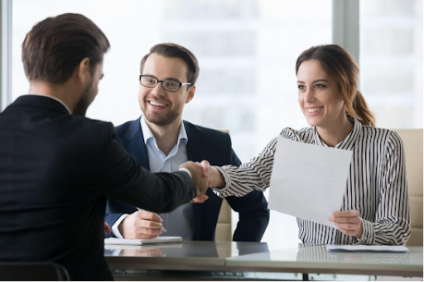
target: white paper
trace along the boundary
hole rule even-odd
[[[327,251],[342,251],[363,252],[406,252],[410,250],[407,247],[403,246],[381,246],[355,245],[327,245]]]
[[[348,176],[350,164],[352,157],[352,151],[338,149],[307,144],[289,140],[279,135],[271,178],[270,187],[269,203],[268,208],[280,212],[335,228],[335,225],[329,219],[333,212],[340,211],[343,200],[343,196],[346,190],[346,183]]]
[[[175,243],[181,243],[182,241],[182,237],[176,236],[161,236],[156,238],[150,239],[128,239],[110,238],[106,238],[104,239],[104,243],[108,245],[137,245],[154,244]]]

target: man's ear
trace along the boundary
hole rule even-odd
[[[196,87],[194,84],[193,86],[191,86],[188,92],[188,93],[185,103],[187,104],[194,98]]]
[[[82,83],[85,84],[88,82],[86,81],[90,81],[91,72],[90,71],[90,59],[88,58],[84,58],[80,63],[78,66],[78,76]]]

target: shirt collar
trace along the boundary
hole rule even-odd
[[[355,118],[349,115],[347,115],[349,121],[350,121],[355,124],[354,125],[352,130],[346,138],[341,142],[334,147],[336,148],[346,150],[350,150],[352,149],[354,145],[356,140],[361,133],[362,131],[362,124]],[[330,147],[322,141],[317,132],[316,127],[314,127],[314,136],[316,143],[317,144],[326,147]]]
[[[151,142],[154,141],[155,145],[156,143],[156,141],[154,136],[151,130],[147,124],[144,116],[141,116],[140,121],[145,143],[147,146],[148,141]],[[178,138],[178,142],[176,143],[184,142],[184,144],[186,144],[188,140],[187,134],[185,128],[183,121],[180,126],[180,128]],[[150,141],[148,140],[152,140],[153,141]]]
[[[47,97],[52,99],[55,100],[63,105],[69,113],[71,116],[72,114],[69,108],[64,102],[59,99],[55,97],[43,94],[28,94],[25,96],[38,96]]]

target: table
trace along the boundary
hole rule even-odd
[[[373,275],[398,276],[415,277],[423,277],[423,247],[409,247],[410,251],[407,253],[387,253],[365,252],[328,252],[325,245],[309,245],[301,246],[297,249],[283,250],[267,253],[254,254],[230,258],[226,259],[226,267],[235,271],[244,271],[254,269],[255,271],[274,272],[282,271],[287,272],[318,273]]]
[[[226,271],[226,259],[230,257],[237,257],[243,255],[273,251],[282,249],[281,244],[254,243],[250,242],[224,242],[202,241],[183,241],[182,244],[141,247],[138,249],[108,249],[105,245],[105,257],[111,269],[147,269],[170,270],[197,270],[220,271]]]
[[[301,244],[294,246],[286,246],[276,243],[232,242],[215,242],[185,241],[181,244],[143,247],[136,249],[124,249],[114,248],[105,250],[105,258],[116,279],[125,278],[129,280],[143,280],[143,276],[149,280],[165,280],[164,276],[169,278],[189,280],[214,280],[220,275],[226,280],[247,278],[243,273],[262,272],[274,272],[288,273],[286,279],[299,280],[308,278],[301,273],[320,273],[370,275],[385,275],[423,277],[423,247],[410,247],[410,253],[362,253],[326,252],[326,245],[311,245]]]

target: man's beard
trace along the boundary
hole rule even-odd
[[[146,115],[145,113],[145,118],[150,122],[156,125],[161,126],[166,126],[172,124],[180,115],[180,113],[173,111],[172,111],[168,113],[165,118],[161,119],[156,117],[152,115]]]
[[[91,81],[84,91],[80,99],[76,105],[73,111],[73,115],[81,116],[85,116],[88,108],[92,101],[89,97],[93,94],[91,93],[93,90],[93,81]]]

